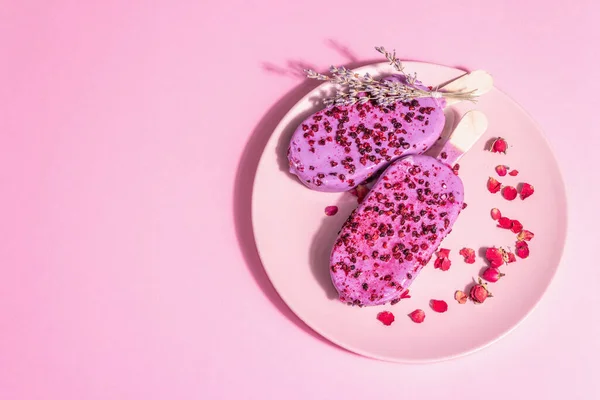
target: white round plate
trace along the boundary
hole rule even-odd
[[[448,119],[456,122],[465,111],[474,108],[484,112],[490,122],[485,136],[460,160],[460,176],[464,182],[467,207],[454,225],[452,233],[441,244],[450,250],[451,268],[445,272],[433,268],[433,259],[410,288],[411,297],[393,305],[358,308],[340,303],[330,280],[328,260],[332,245],[343,222],[357,205],[356,198],[348,193],[322,193],[309,190],[288,172],[286,153],[290,136],[301,121],[321,107],[314,100],[327,91],[327,85],[322,85],[300,100],[282,120],[268,141],[257,169],[252,198],[252,219],[257,247],[264,267],[276,290],[293,311],[314,330],[336,344],[359,354],[389,361],[412,362],[438,361],[463,355],[485,347],[509,332],[529,314],[542,297],[557,269],[564,246],[567,222],[565,189],[557,163],[540,129],[524,110],[506,95],[495,88],[481,98],[476,105],[462,103],[447,108]],[[507,276],[488,286],[494,296],[480,305],[471,302],[461,305],[454,300],[455,291],[465,289],[487,264],[481,250],[491,246],[515,247],[516,234],[498,227],[489,215],[492,207],[498,207],[506,217],[518,220],[536,236],[530,243],[531,256],[501,268]],[[419,79],[427,85],[436,85],[461,75],[465,72],[445,66],[406,61],[405,70],[418,73]],[[526,182],[535,186],[535,193],[527,199],[505,200],[500,193],[490,194],[485,185],[491,175],[508,186]],[[505,137],[510,146],[506,155],[485,151],[490,138]],[[361,73],[369,72],[374,75],[394,72],[385,62],[357,69]],[[474,248],[478,256],[475,264],[466,264],[457,252],[464,247]],[[520,170],[518,176],[498,177],[493,169],[498,163]],[[428,307],[430,299],[443,299],[449,304],[449,310],[441,315]],[[383,310],[392,311],[396,319],[392,326],[385,326],[375,317]],[[423,309],[427,316],[422,324],[413,323],[407,315],[415,309]],[[330,205],[339,205],[339,214],[329,217],[323,211]]]

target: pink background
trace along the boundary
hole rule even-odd
[[[600,352],[599,267],[592,250],[598,248],[597,184],[599,63],[598,50],[600,5],[592,0],[559,1],[417,1],[344,2],[206,1],[4,1],[0,7],[0,348],[0,399],[290,399],[373,398],[448,399],[477,396],[491,400],[511,398],[588,399],[600,397],[597,375]],[[569,193],[569,237],[561,268],[540,306],[517,330],[493,346],[468,357],[432,365],[398,365],[360,357],[325,342],[293,316],[270,286],[253,247],[248,215],[252,171],[271,128],[308,87],[298,76],[298,67],[306,63],[318,67],[373,59],[375,44],[398,49],[401,57],[493,72],[497,86],[522,104],[542,126],[558,155]]]

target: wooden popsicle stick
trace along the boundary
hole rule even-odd
[[[436,157],[441,161],[452,166],[480,139],[487,129],[488,125],[488,120],[484,113],[476,110],[471,110],[462,117],[457,126],[448,140],[444,145]]]

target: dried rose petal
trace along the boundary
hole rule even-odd
[[[504,249],[500,248],[491,247],[486,249],[486,251],[485,256],[489,263],[490,263],[491,267],[497,268],[503,265],[504,263]]]
[[[502,277],[506,275],[504,274],[499,272],[499,270],[495,268],[487,268],[482,274],[481,276],[486,280],[490,282],[496,282]]]
[[[358,199],[357,200],[359,204],[361,204],[368,194],[370,190],[370,189],[368,186],[364,185],[358,185],[357,188],[357,195]]]
[[[517,239],[520,241],[529,241],[534,237],[534,233],[527,230],[523,230],[518,234]]]
[[[455,164],[452,168],[453,173],[458,176],[460,167],[459,163]]]
[[[507,263],[512,263],[516,261],[515,253],[509,252],[507,254]]]
[[[479,284],[472,287],[470,291],[469,296],[473,302],[477,303],[475,304],[480,304],[484,302],[487,298],[488,297],[492,297],[491,293],[487,290],[487,285],[483,283],[479,279]]]
[[[505,229],[510,229],[512,226],[512,220],[506,217],[501,217],[498,221],[498,226]]]
[[[325,214],[328,216],[332,216],[338,213],[338,207],[336,206],[327,206],[325,209]]]
[[[491,216],[493,220],[499,220],[502,216],[500,210],[497,208],[493,208],[491,211]]]
[[[522,200],[523,200],[530,196],[534,193],[534,187],[531,185],[527,183],[523,183],[521,188],[520,195]]]
[[[497,137],[499,138],[495,139],[490,148],[490,151],[496,153],[500,152],[502,153],[506,153],[507,148],[507,144],[506,140],[500,137]]]
[[[497,193],[501,188],[501,184],[497,180],[492,177],[489,177],[487,184],[488,191],[491,193]]]
[[[447,271],[450,267],[451,265],[451,261],[446,257],[439,257],[435,260],[434,264],[434,268],[439,269],[443,271]]]
[[[399,297],[395,299],[390,302],[391,305],[394,305],[401,301],[403,299],[407,299],[412,297],[409,295],[409,291],[407,288]]]
[[[517,241],[516,255],[521,258],[524,259],[528,257],[530,253],[529,248],[527,242],[521,241]]]
[[[499,165],[495,167],[496,173],[500,176],[506,176],[507,172],[507,169],[505,165]]]
[[[528,247],[522,247],[524,248],[517,249],[516,252],[517,256],[518,256],[523,259],[528,258],[530,252]]]
[[[380,321],[385,325],[387,326],[391,325],[394,321],[395,320],[395,316],[391,312],[387,311],[383,311],[379,313],[378,312],[377,319]]]
[[[451,266],[451,262],[448,257],[449,257],[450,249],[443,248],[439,248],[436,254],[437,254],[437,258],[434,263],[434,268],[439,269],[443,271],[447,271],[450,267]]]
[[[437,252],[437,256],[440,258],[444,258],[443,257],[447,258],[449,257],[450,249],[443,248],[439,248]]]
[[[360,185],[357,186],[357,195],[359,204],[361,203],[368,194],[370,190],[368,186],[360,184]]]
[[[502,191],[502,194],[505,199],[513,201],[517,196],[517,191],[514,187],[510,186],[505,186]]]
[[[514,233],[520,233],[523,229],[523,225],[517,220],[512,220],[511,231]]]
[[[459,251],[459,254],[463,256],[464,257],[464,261],[469,264],[473,264],[475,261],[475,253],[473,249],[469,248],[464,248]]]
[[[441,300],[434,300],[433,298],[430,302],[430,305],[433,310],[439,313],[443,313],[447,311],[448,309],[448,305],[445,301]]]
[[[468,297],[463,291],[457,290],[455,293],[455,300],[460,304],[465,304],[468,298]]]
[[[409,314],[408,314],[412,321],[416,323],[421,323],[423,322],[425,318],[425,314],[423,310],[419,309],[416,309],[416,310]]]
[[[514,169],[513,171],[512,169],[509,173],[510,176],[517,176],[519,172],[518,170]]]
[[[365,185],[363,184],[359,184],[359,185],[349,191],[352,194],[357,197],[357,201],[360,205],[369,192],[370,189]]]

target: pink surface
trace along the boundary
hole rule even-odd
[[[520,397],[590,399],[600,396],[600,387],[594,383],[600,351],[600,314],[592,307],[600,302],[596,286],[600,273],[593,249],[597,248],[597,152],[599,148],[596,93],[600,90],[599,55],[589,47],[600,34],[597,22],[600,5],[584,0],[563,7],[545,2],[501,1],[492,2],[446,1],[433,4],[381,1],[377,6],[386,16],[367,15],[363,4],[306,1],[281,4],[274,2],[157,2],[151,7],[138,2],[14,2],[0,6],[0,180],[3,190],[0,238],[0,397],[4,399],[219,399],[224,398],[289,399],[355,397],[457,398],[483,392],[491,400]],[[276,295],[255,255],[248,218],[252,171],[270,131],[308,87],[297,76],[299,67],[307,63],[317,67],[373,59],[375,44],[398,48],[401,57],[491,71],[497,86],[523,105],[542,126],[558,156],[569,193],[569,232],[563,262],[546,296],[531,316],[509,336],[481,352],[454,361],[424,366],[397,365],[363,358],[329,344],[300,323]],[[362,20],[365,29],[346,29]]]

